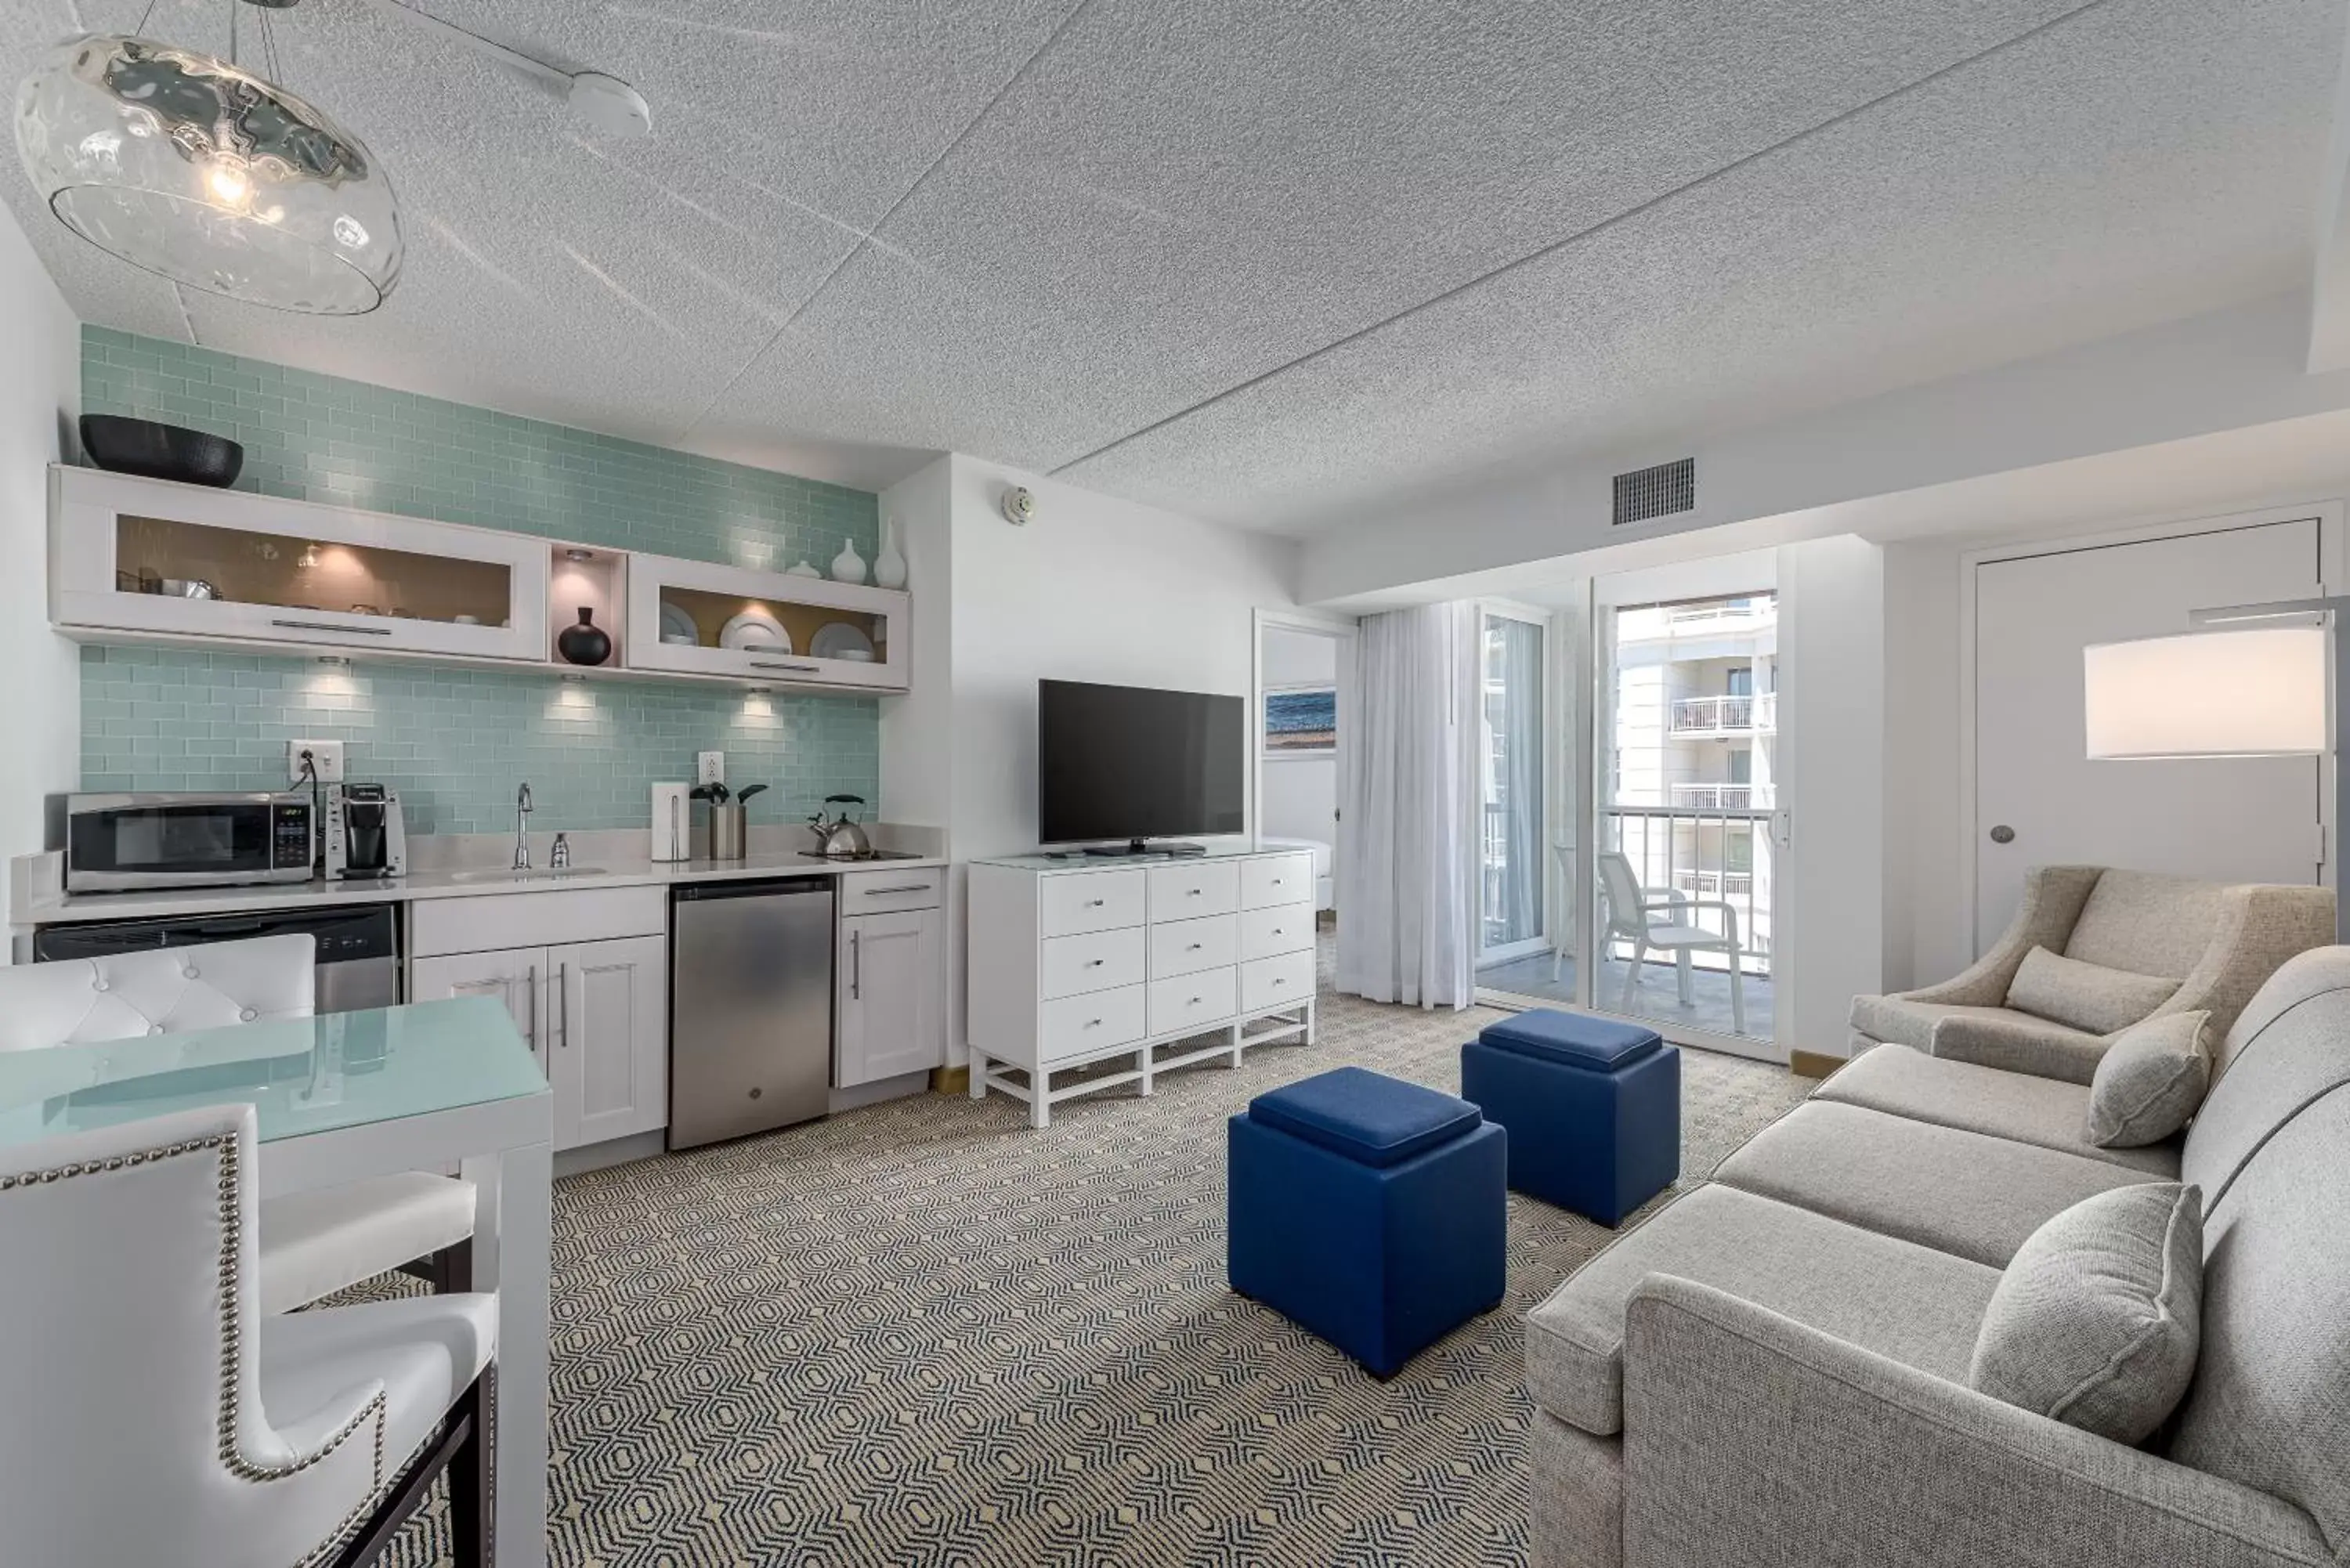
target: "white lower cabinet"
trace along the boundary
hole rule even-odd
[[[548,1079],[553,1095],[553,1140],[558,1150],[659,1129],[667,1124],[667,943],[662,936],[643,937],[417,959],[411,968],[411,998],[418,1002],[468,995],[494,995],[504,1002]]]
[[[944,1065],[946,1050],[943,910],[937,906],[941,881],[933,877],[928,895],[931,906],[868,914],[844,913],[839,922],[835,964],[836,991],[834,1086],[847,1088]],[[924,898],[916,882],[889,873],[855,873],[842,877],[839,904],[844,912],[856,909],[871,896],[886,903]]]
[[[667,1125],[668,1033],[666,899],[660,888],[580,890],[420,901],[411,906],[410,999],[415,1002],[476,994],[495,996],[506,1005],[551,1085],[554,1147],[560,1150],[657,1130]],[[501,937],[532,943],[472,950]]]

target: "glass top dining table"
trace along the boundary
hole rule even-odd
[[[380,1009],[244,1023],[213,1030],[0,1053],[0,1147],[199,1106],[242,1101],[255,1106],[258,1138],[265,1143],[452,1110],[546,1092],[547,1083],[502,1002],[488,997],[467,997]]]

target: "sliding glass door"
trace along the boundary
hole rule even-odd
[[[1478,965],[1482,969],[1547,951],[1544,898],[1546,839],[1545,822],[1544,627],[1542,621],[1495,607],[1482,610],[1478,633],[1480,693],[1478,857]]]

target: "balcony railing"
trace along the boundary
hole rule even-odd
[[[1705,696],[1678,699],[1672,703],[1669,730],[1676,734],[1710,733],[1747,733],[1775,731],[1775,693],[1766,692],[1762,694]]]
[[[1678,807],[1719,811],[1722,809],[1743,810],[1755,806],[1754,785],[1743,783],[1722,783],[1719,784],[1676,784],[1671,786],[1672,805]]]
[[[1741,600],[1719,600],[1701,603],[1669,606],[1666,610],[1666,620],[1675,630],[1723,622],[1749,623],[1775,618],[1775,598]]]
[[[1697,900],[1721,900],[1735,909],[1744,972],[1767,977],[1771,971],[1773,846],[1768,809],[1678,805],[1671,806],[1611,806],[1604,809],[1605,846],[1623,852],[1642,887],[1659,898],[1669,889]],[[1726,927],[1721,909],[1690,909],[1685,918],[1704,929],[1719,932]],[[1696,953],[1692,961],[1702,968],[1726,969],[1725,954]],[[1610,947],[1615,957],[1629,959],[1630,944],[1618,941]],[[1696,786],[1742,789],[1752,786]]]

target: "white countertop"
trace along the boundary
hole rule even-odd
[[[855,861],[819,859],[794,851],[768,850],[738,860],[655,862],[604,857],[581,861],[579,869],[551,876],[543,867],[536,873],[513,873],[491,869],[420,872],[408,877],[330,883],[326,881],[99,894],[49,894],[27,899],[13,915],[16,926],[204,914],[289,911],[334,906],[525,892],[673,885],[677,883],[788,876],[919,870],[944,867],[948,860],[935,857]]]

